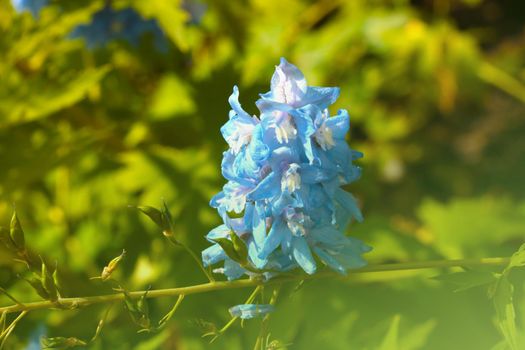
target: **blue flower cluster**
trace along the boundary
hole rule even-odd
[[[338,88],[308,86],[304,76],[299,69],[282,58],[271,80],[271,91],[262,95],[256,103],[261,117],[251,116],[240,106],[238,87],[234,88],[229,100],[232,109],[229,115],[229,120],[220,130],[230,148],[224,154],[222,164],[222,174],[228,181],[221,191],[211,201],[211,206],[217,209],[224,223],[211,231],[206,238],[214,244],[223,238],[230,239],[232,231],[245,242],[248,254],[247,263],[238,263],[217,243],[202,251],[203,262],[207,266],[223,261],[225,267],[214,270],[225,274],[229,280],[259,271],[272,273],[287,271],[299,267],[309,274],[315,274],[319,260],[343,275],[348,269],[361,267],[366,264],[361,255],[371,249],[359,240],[343,235],[347,226],[352,217],[361,222],[362,216],[353,196],[340,187],[353,182],[360,177],[360,168],[352,163],[363,155],[350,149],[345,139],[349,126],[349,116],[346,110],[340,110],[336,116],[329,116],[328,107],[335,102],[339,94]]]
[[[41,9],[46,5],[47,5],[48,0],[12,0],[11,2],[13,7],[17,12],[21,12],[28,11],[35,17],[37,17]]]
[[[137,46],[141,38],[146,34],[152,35],[154,44],[157,49],[164,49],[166,46],[166,39],[156,20],[152,19],[147,20],[140,16],[135,10],[128,8],[120,10],[115,10],[110,6],[106,6],[94,14],[91,23],[84,25],[78,25],[70,35],[74,38],[84,38],[88,47],[92,48],[97,47],[101,47],[111,41],[118,40],[122,40],[127,42],[132,45]]]
[[[138,45],[140,39],[147,34],[152,36],[155,47],[160,50],[165,49],[167,44],[166,38],[157,21],[153,19],[145,19],[132,8],[127,8],[119,10],[114,9],[109,5],[107,5],[94,14],[90,23],[77,26],[70,35],[71,38],[84,38],[89,48],[101,47],[114,40],[123,40],[134,46]],[[12,0],[12,5],[17,12],[29,11],[36,18],[44,6],[48,5],[48,0]]]

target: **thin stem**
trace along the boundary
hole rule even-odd
[[[215,282],[215,280],[211,273],[204,267],[200,259],[199,258],[191,248],[180,242],[172,240],[171,236],[165,236],[168,238],[169,242],[176,246],[181,246],[192,258],[197,264],[202,271],[208,279],[210,283]]]
[[[236,316],[231,318],[229,322],[218,331],[210,341],[211,344],[214,341],[221,335],[227,331],[239,318],[239,316]],[[258,285],[250,295],[246,301],[245,300],[245,304],[249,304],[253,302],[259,293],[263,289],[263,285]]]
[[[480,65],[478,73],[479,77],[485,81],[502,90],[524,103],[525,103],[525,85],[520,81],[501,69],[486,62]]]
[[[180,294],[176,302],[172,308],[158,323],[158,327],[160,328],[164,326],[171,318],[175,313],[178,308],[182,302],[185,296],[184,294]]]
[[[28,312],[29,311],[22,311],[12,322],[0,335],[1,342],[0,345],[0,350],[3,349],[6,341],[9,336],[15,328],[17,324]]]
[[[345,277],[335,273],[326,271],[318,273],[314,275],[295,274],[275,278],[266,282],[256,279],[244,279],[233,281],[218,281],[197,285],[185,287],[151,290],[147,293],[147,298],[153,298],[204,293],[221,290],[252,287],[275,284],[281,284],[287,282],[309,279],[315,279],[331,277]],[[350,278],[357,273],[366,273],[392,271],[413,270],[439,268],[456,267],[497,266],[504,266],[509,264],[511,258],[485,258],[479,259],[441,260],[421,262],[398,263],[388,264],[372,265],[351,271],[348,276]],[[0,313],[10,313],[22,311],[29,311],[39,309],[49,309],[54,308],[73,309],[101,303],[110,303],[124,300],[124,294],[120,293],[95,296],[66,298],[59,298],[56,302],[48,301],[43,301],[28,303],[22,305],[13,305],[0,307]],[[134,299],[142,297],[145,291],[136,291],[134,292],[129,292],[129,296]]]
[[[196,256],[195,252],[188,247],[186,245],[182,244],[182,247],[187,251],[197,264],[202,271],[206,276],[210,282],[214,282],[215,280],[213,276],[211,274],[203,265],[201,261],[197,255]]]
[[[264,350],[264,342],[266,338],[270,316],[272,314],[267,314],[263,319],[261,323],[261,327],[259,335],[254,346],[254,350]],[[272,294],[272,296],[269,302],[270,305],[274,305],[277,301],[279,294],[280,290],[280,286],[276,286]],[[268,336],[269,338],[269,333]]]

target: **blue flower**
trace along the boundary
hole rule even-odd
[[[35,17],[37,17],[42,8],[46,6],[48,2],[48,0],[12,0],[11,2],[13,7],[17,12],[21,12],[28,11]]]
[[[230,148],[222,156],[222,174],[228,181],[220,192],[210,202],[211,206],[217,209],[224,222],[206,236],[214,244],[202,252],[203,262],[207,266],[224,261],[224,267],[213,271],[225,274],[229,280],[238,278],[245,274],[261,273],[270,276],[297,268],[311,274],[317,272],[319,261],[344,275],[348,269],[362,267],[367,263],[361,256],[371,249],[359,240],[344,235],[348,224],[352,219],[359,221],[363,219],[354,197],[340,187],[358,180],[361,171],[353,162],[363,155],[351,149],[345,139],[350,127],[349,114],[344,110],[339,110],[336,116],[331,116],[327,108],[335,102],[339,94],[338,88],[308,86],[305,78],[301,71],[283,58],[272,77],[270,91],[262,95],[256,104],[260,112],[260,116],[249,116],[239,102],[239,91],[235,86],[229,100],[231,108],[228,121],[220,130]],[[248,252],[248,263],[228,256],[213,239],[220,238],[229,239],[231,231],[245,242]]]
[[[242,305],[237,305],[230,308],[229,311],[232,317],[239,317],[242,319],[250,319],[263,316],[269,313],[274,311],[274,306],[269,304],[240,304]]]
[[[147,33],[152,35],[155,46],[159,49],[164,49],[166,45],[164,34],[155,20],[151,19],[147,20],[140,16],[136,11],[131,8],[116,10],[108,5],[103,8],[94,14],[90,23],[76,27],[71,34],[71,38],[84,38],[89,48],[101,47],[111,41],[118,40],[123,40],[134,46],[138,45],[139,41],[143,35]]]

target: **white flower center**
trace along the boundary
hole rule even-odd
[[[284,117],[282,112],[278,111],[274,111],[274,115],[276,119],[275,128],[275,132],[277,140],[280,144],[284,143],[288,143],[290,140],[294,139],[297,135],[297,131],[294,125],[290,116],[284,113]]]
[[[300,167],[295,163],[289,165],[289,168],[285,172],[281,180],[281,189],[284,193],[286,191],[292,193],[297,190],[301,188],[301,180],[300,175],[298,171]]]
[[[319,146],[325,151],[335,146],[335,143],[333,137],[332,130],[328,127],[327,127],[325,122],[323,122],[323,123],[316,131],[314,135],[314,137]]]

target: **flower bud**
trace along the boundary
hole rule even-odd
[[[17,216],[16,211],[13,214],[11,221],[10,228],[10,236],[12,241],[16,247],[19,252],[24,251],[25,249],[25,240],[24,233],[22,229],[21,225]]]

